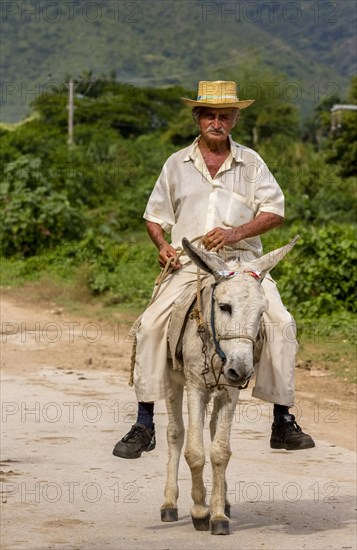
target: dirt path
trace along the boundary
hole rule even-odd
[[[271,407],[251,398],[249,389],[242,392],[233,426],[232,441],[233,455],[227,472],[232,512],[231,536],[215,538],[208,533],[195,532],[190,521],[190,474],[183,459],[180,468],[179,522],[172,524],[160,523],[160,515],[166,463],[165,410],[162,402],[156,405],[157,448],[136,461],[125,461],[111,456],[112,446],[130,427],[135,409],[135,394],[127,384],[131,344],[127,340],[129,325],[124,322],[109,324],[71,316],[57,308],[15,301],[5,296],[2,302],[2,385],[2,454],[1,458],[2,526],[2,548],[34,550],[47,549],[117,549],[194,550],[202,548],[240,549],[356,549],[355,516],[355,448],[356,444],[355,391],[349,386],[314,371],[297,370],[297,405],[295,412],[300,424],[316,439],[316,449],[293,453],[272,451],[269,447]],[[208,466],[204,475],[210,492],[210,470]]]

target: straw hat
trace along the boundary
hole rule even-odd
[[[248,107],[256,100],[239,100],[237,96],[237,87],[235,82],[231,81],[200,81],[198,85],[198,93],[197,100],[194,100],[186,98],[181,98],[186,105],[191,108],[198,106],[218,108],[236,108],[243,109]]]

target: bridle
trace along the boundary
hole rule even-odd
[[[211,309],[210,324],[212,333],[212,337],[214,344],[216,352],[224,364],[226,361],[226,356],[219,343],[222,340],[237,339],[241,339],[250,340],[254,344],[256,340],[247,334],[235,334],[229,333],[222,335],[217,336],[215,324],[215,292],[217,283],[213,285],[211,297]]]

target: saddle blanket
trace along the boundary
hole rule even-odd
[[[195,286],[194,288],[190,287],[186,289],[183,293],[175,302],[171,314],[168,333],[168,349],[169,357],[172,362],[172,368],[175,370],[183,370],[182,343],[183,335],[189,314],[197,299],[197,287]],[[213,281],[213,277],[201,279],[201,302],[204,303],[204,301],[210,299],[211,286]]]

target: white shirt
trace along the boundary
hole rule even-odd
[[[230,138],[230,154],[214,177],[211,177],[198,146],[199,137],[190,146],[171,155],[165,164],[151,194],[143,217],[148,221],[158,223],[166,233],[171,234],[172,247],[181,247],[182,238],[186,237],[190,240],[206,233],[215,227],[236,227],[252,220],[261,212],[269,212],[284,217],[284,196],[277,182],[260,156],[253,150],[236,143]],[[232,248],[242,250],[248,250],[256,257],[262,255],[262,244],[260,238],[256,236],[237,243]]]

